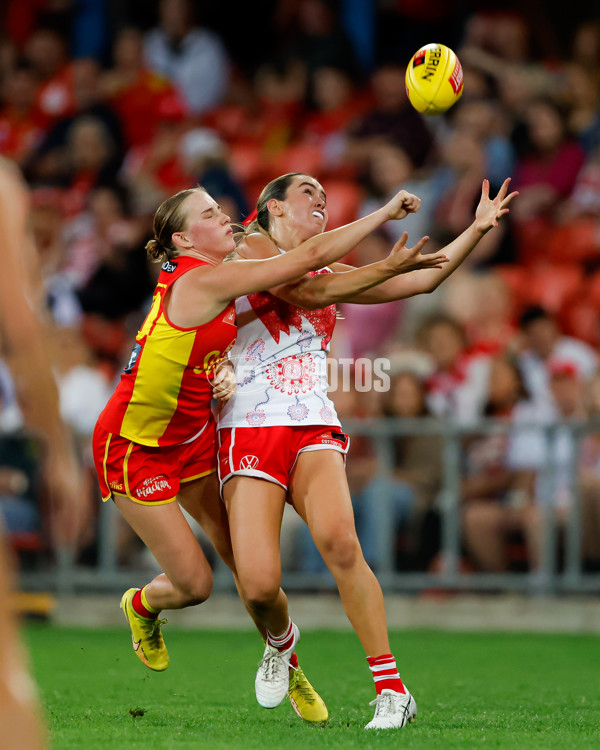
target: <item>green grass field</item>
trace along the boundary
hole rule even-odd
[[[427,631],[393,632],[392,643],[403,676],[418,702],[419,714],[414,724],[398,732],[365,732],[362,727],[372,716],[373,685],[360,646],[351,632],[305,632],[299,649],[300,663],[328,704],[331,718],[325,727],[306,726],[295,715],[288,701],[270,712],[257,706],[253,691],[254,673],[263,649],[258,637],[248,632],[194,632],[165,629],[172,662],[167,672],[151,673],[132,654],[128,630],[82,630],[34,626],[24,631],[55,750],[78,748],[84,750],[211,748],[226,750],[265,748],[417,748],[425,750],[459,748],[571,749],[600,747],[600,638],[590,636],[486,634],[462,634]]]

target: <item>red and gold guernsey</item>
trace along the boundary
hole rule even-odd
[[[101,425],[108,431],[143,445],[157,447],[174,445],[190,441],[202,430],[210,416],[210,404],[212,396],[211,376],[234,344],[237,334],[235,305],[231,302],[225,310],[208,323],[192,328],[178,328],[168,318],[165,308],[166,294],[175,281],[190,270],[208,264],[195,258],[182,256],[163,263],[150,311],[138,333],[130,359],[122,374],[119,384],[99,418]]]

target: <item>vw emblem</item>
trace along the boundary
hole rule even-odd
[[[253,455],[245,455],[240,461],[240,468],[245,470],[252,469],[256,468],[259,462],[259,458]]]

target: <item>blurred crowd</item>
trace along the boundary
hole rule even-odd
[[[507,222],[487,235],[464,265],[431,296],[377,306],[342,306],[332,352],[334,358],[387,358],[392,387],[386,392],[336,391],[340,418],[424,418],[468,426],[487,416],[509,425],[502,435],[473,434],[464,439],[461,464],[463,541],[466,563],[473,570],[498,572],[539,565],[539,504],[550,504],[561,527],[577,493],[583,515],[582,557],[587,570],[600,569],[600,428],[577,443],[569,429],[544,430],[556,420],[583,422],[600,413],[600,22],[575,11],[568,18],[539,13],[540,3],[523,1],[510,10],[486,10],[485,2],[353,3],[346,0],[275,0],[237,9],[233,17],[186,0],[147,2],[7,0],[0,11],[0,154],[18,162],[31,188],[31,214],[38,255],[25,260],[32,269],[31,296],[47,323],[64,418],[71,426],[96,494],[89,450],[92,428],[128,355],[150,299],[158,271],[144,257],[154,211],[167,195],[201,183],[236,222],[248,216],[263,185],[282,173],[301,170],[318,178],[326,190],[331,229],[373,211],[401,187],[422,197],[420,212],[371,236],[353,251],[347,262],[363,265],[384,257],[404,228],[411,243],[428,233],[430,251],[447,244],[471,222],[484,177],[494,194],[508,175],[519,194]],[[376,498],[390,493],[397,530],[397,564],[404,569],[435,570],[439,543],[439,502],[443,482],[442,439],[434,435],[400,436],[393,443],[394,471],[384,477],[376,450],[366,438],[355,438],[347,464],[364,555],[376,565]],[[23,432],[7,362],[1,361],[0,376],[0,507],[20,551],[38,550],[43,522],[36,509],[36,453]],[[464,69],[464,97],[444,116],[424,119],[408,105],[404,82],[405,65],[419,46],[436,40],[456,49]],[[296,568],[318,570],[320,562],[301,533],[294,542]],[[119,557],[126,564],[134,553],[124,535]],[[94,560],[93,533],[82,556]]]

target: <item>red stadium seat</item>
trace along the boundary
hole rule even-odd
[[[320,148],[311,144],[299,143],[288,147],[274,158],[270,166],[276,171],[277,175],[293,172],[301,172],[318,178],[321,171],[322,155]]]
[[[539,305],[552,313],[557,313],[570,301],[583,291],[584,285],[584,279],[583,270],[577,265],[561,265],[539,264],[527,269],[525,298],[528,304]]]
[[[600,343],[600,313],[597,305],[594,305],[588,297],[582,301],[567,305],[563,312],[559,317],[560,324],[565,333],[572,336],[585,341],[591,345],[597,347]]]
[[[600,259],[600,246],[598,232],[598,225],[596,219],[581,219],[556,229],[553,233],[547,247],[547,257],[552,262],[558,263],[594,261]]]
[[[517,309],[521,308],[528,303],[527,296],[527,287],[529,271],[526,267],[515,265],[507,265],[496,266],[494,270],[500,276],[507,286],[510,292],[515,308]]]
[[[229,154],[229,163],[234,174],[245,184],[254,181],[262,180],[265,172],[262,153],[260,148],[254,144],[244,143],[234,144],[230,145]]]

